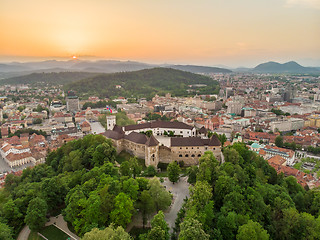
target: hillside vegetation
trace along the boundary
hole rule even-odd
[[[260,64],[253,69],[254,72],[275,73],[318,73],[320,72],[319,69],[310,67],[305,67],[293,61],[292,61],[285,63],[281,64],[276,62],[269,62]]]
[[[80,72],[51,72],[49,73],[34,73],[27,75],[15,77],[4,79],[0,81],[0,85],[7,84],[34,84],[43,83],[55,85],[62,84],[62,85],[68,83],[95,76],[98,73]]]
[[[184,96],[188,95],[187,89],[191,89],[187,85],[200,84],[205,84],[205,87],[201,87],[193,88],[194,91],[198,91],[198,94],[211,94],[218,93],[219,89],[218,82],[208,77],[188,72],[167,68],[152,68],[154,69],[149,69],[131,72],[125,72],[99,75],[68,84],[65,87],[66,90],[73,90],[80,94],[85,94],[89,95],[96,94],[102,97],[113,97],[117,96],[130,97],[152,97],[156,94],[163,94],[169,92],[176,96]],[[115,85],[119,85],[122,87],[117,89]]]
[[[286,177],[282,174],[278,175],[273,167],[269,166],[268,162],[250,150],[243,143],[238,143],[224,149],[225,162],[220,165],[211,152],[207,152],[199,159],[199,166],[194,166],[189,169],[189,182],[195,185],[191,188],[191,196],[180,211],[175,230],[180,239],[235,239],[239,240],[256,239],[277,239],[281,240],[292,239],[319,239],[320,233],[320,193],[319,189],[308,190],[299,185],[293,176]],[[188,230],[185,226],[195,226]]]
[[[13,240],[13,234],[15,237],[26,223],[32,231],[40,231],[47,220],[48,215],[54,216],[62,212],[65,220],[69,222],[77,234],[81,236],[95,228],[105,228],[111,224],[125,228],[131,220],[132,215],[136,213],[138,208],[146,220],[153,213],[167,209],[171,203],[172,197],[165,189],[157,178],[148,179],[141,176],[142,167],[138,162],[137,158],[131,158],[123,163],[118,168],[116,163],[116,151],[111,142],[101,135],[88,135],[81,139],[70,142],[55,151],[49,153],[45,163],[24,170],[21,176],[15,176],[11,174],[7,176],[4,189],[0,191],[0,239]]]

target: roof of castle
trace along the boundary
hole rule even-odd
[[[146,146],[150,147],[151,146],[156,146],[160,143],[159,142],[152,134],[151,137],[150,136],[146,143]]]
[[[100,134],[103,135],[108,138],[114,139],[115,140],[119,140],[123,138],[124,136],[124,134],[122,134],[116,131],[111,130],[107,130],[106,132]]]
[[[221,144],[218,138],[214,135],[209,139],[202,139],[199,137],[187,137],[183,138],[179,137],[171,138],[171,146],[175,147],[180,146],[221,146]]]
[[[133,125],[129,125],[124,127],[125,129],[125,131],[129,131],[148,128],[154,129],[152,128],[164,128],[181,129],[185,129],[192,130],[194,127],[191,126],[181,122],[175,122],[177,121],[172,122],[162,121],[157,121],[153,122],[150,122],[141,124]]]
[[[124,139],[126,139],[132,142],[134,142],[140,144],[146,144],[146,143],[148,139],[146,135],[144,134],[133,132],[132,132],[129,134],[124,136]]]
[[[121,126],[115,125],[113,129],[113,131],[115,131],[121,134],[124,134],[124,132]]]

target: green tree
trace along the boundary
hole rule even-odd
[[[125,161],[121,163],[120,168],[120,172],[122,176],[127,176],[131,177],[132,176],[132,172],[130,168],[130,163],[127,161]]]
[[[179,180],[180,176],[180,170],[181,172],[180,166],[175,162],[177,161],[173,161],[171,162],[170,162],[167,168],[168,174],[169,179],[173,184]]]
[[[102,230],[100,230],[97,228],[92,229],[91,231],[86,233],[82,239],[83,240],[132,240],[133,238],[120,226],[119,226],[116,228],[115,229],[113,225],[110,225],[110,226]]]
[[[248,223],[243,225],[239,227],[237,237],[236,235],[237,240],[245,240],[250,239],[255,240],[267,240],[269,239],[269,235],[266,230],[264,230],[260,224],[251,220],[249,220]]]
[[[111,220],[116,225],[125,227],[129,222],[130,224],[133,208],[133,202],[126,194],[121,192],[116,196],[115,201],[114,208],[110,214]]]
[[[151,196],[148,190],[143,190],[140,195],[139,198],[139,203],[138,205],[141,213],[142,213],[143,220],[143,224],[144,226],[147,222],[149,215],[155,211],[155,204],[154,200]]]
[[[179,240],[209,240],[209,235],[205,233],[205,232],[202,228],[202,227],[201,223],[197,220],[192,218],[186,218],[180,225],[180,229]]]
[[[140,176],[140,174],[142,170],[142,168],[138,161],[137,157],[131,157],[129,160],[129,165],[132,172],[134,178],[136,178],[139,174]]]
[[[158,214],[155,215],[151,222],[152,229],[149,233],[148,235],[148,239],[154,239],[154,240],[158,239],[165,240],[169,240],[170,235],[169,234],[169,228],[164,218],[164,215],[162,211],[159,211]]]
[[[4,223],[0,222],[0,239],[3,240],[11,240],[15,239],[13,237],[12,231],[10,227]]]
[[[19,228],[23,222],[23,215],[20,211],[18,207],[11,198],[3,205],[3,215],[8,222],[10,226],[14,227],[15,228]]]
[[[275,145],[278,147],[283,147],[283,137],[279,135],[279,137],[278,135],[275,139]]]
[[[30,201],[25,218],[25,222],[29,227],[32,231],[37,231],[41,229],[41,227],[43,227],[46,221],[47,205],[47,203],[42,199],[38,197],[36,197]]]
[[[122,183],[122,188],[123,192],[127,194],[133,201],[136,201],[138,197],[139,184],[138,183],[135,179],[131,178],[127,179],[129,180],[124,180]]]
[[[106,162],[114,162],[116,157],[116,151],[112,144],[111,140],[108,139],[108,140],[103,143],[98,145],[95,149],[94,153],[93,154],[93,162],[94,166],[101,166]]]
[[[196,166],[192,166],[188,168],[187,169],[188,179],[188,183],[193,184],[196,182],[196,179],[198,171],[198,167]]]
[[[151,178],[149,182],[149,193],[153,200],[154,200],[155,206],[156,211],[168,209],[166,208],[170,206],[172,199],[172,195],[168,192],[165,190],[164,186],[161,185],[160,181],[156,178]]]
[[[145,172],[145,176],[151,177],[155,176],[157,172],[156,171],[155,167],[151,165],[149,166],[148,167]]]

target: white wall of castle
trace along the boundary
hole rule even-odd
[[[158,135],[164,135],[165,131],[166,133],[167,131],[168,135],[171,130],[176,136],[188,137],[192,137],[196,136],[196,130],[194,127],[192,130],[188,129],[183,129],[165,128],[146,128],[142,129],[139,129],[135,130],[125,131],[125,132],[127,135],[131,133],[131,132],[135,132],[139,133],[143,131],[145,132],[151,130],[155,136]]]

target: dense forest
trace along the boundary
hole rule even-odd
[[[80,94],[95,95],[102,97],[115,97],[119,96],[128,97],[143,97],[152,98],[155,94],[159,94],[163,95],[169,92],[176,96],[187,96],[188,94],[187,90],[189,85],[198,84],[204,84],[207,86],[190,89],[198,92],[200,94],[211,94],[219,92],[219,83],[206,76],[201,75],[168,68],[152,68],[154,69],[149,69],[131,72],[124,72],[98,75],[91,78],[85,79],[67,84],[65,87],[66,90],[74,90]],[[116,88],[116,85],[120,85],[122,88]]]
[[[191,196],[180,211],[176,224],[175,231],[179,239],[286,239],[320,239],[320,189],[307,190],[300,186],[294,177],[285,177],[281,174],[277,175],[276,171],[261,157],[246,148],[244,144],[237,143],[224,149],[225,163],[219,165],[212,153],[208,152],[201,157],[199,165],[189,168],[189,182],[194,185],[191,189]],[[187,229],[186,226],[194,226]]]
[[[28,168],[24,170],[22,176],[8,175],[5,182],[5,188],[0,191],[0,239],[13,239],[26,223],[32,231],[37,231],[43,227],[48,215],[56,215],[61,211],[66,221],[70,223],[76,234],[81,236],[95,228],[104,228],[112,224],[118,227],[125,227],[131,220],[132,216],[139,208],[146,220],[151,213],[166,209],[171,204],[172,196],[165,189],[157,178],[148,179],[143,177],[139,177],[142,169],[136,158],[132,158],[122,163],[120,167],[116,167],[115,163],[116,157],[116,152],[110,141],[100,135],[89,135],[81,139],[66,144],[57,150],[50,153],[47,158],[45,164],[38,165],[32,169]]]
[[[139,160],[133,157],[119,165],[115,162],[117,158],[116,152],[110,141],[99,135],[88,135],[82,139],[70,142],[49,154],[45,164],[24,170],[21,176],[8,175],[5,182],[5,188],[0,190],[0,239],[12,240],[26,223],[34,231],[38,231],[45,223],[48,216],[57,214],[61,212],[73,231],[85,240],[116,239],[134,239],[124,230],[137,210],[142,214],[144,224],[154,213],[158,213],[151,219],[151,229],[135,238],[141,240],[198,239],[320,239],[320,189],[307,190],[301,187],[294,177],[285,177],[281,174],[277,175],[276,171],[265,160],[246,148],[245,144],[237,143],[223,149],[225,162],[221,164],[216,160],[211,152],[207,152],[200,158],[199,165],[187,168],[188,181],[191,185],[190,190],[190,198],[186,199],[178,214],[173,233],[169,235],[169,227],[165,221],[163,211],[171,204],[172,195],[166,191],[157,178],[145,178]]]

